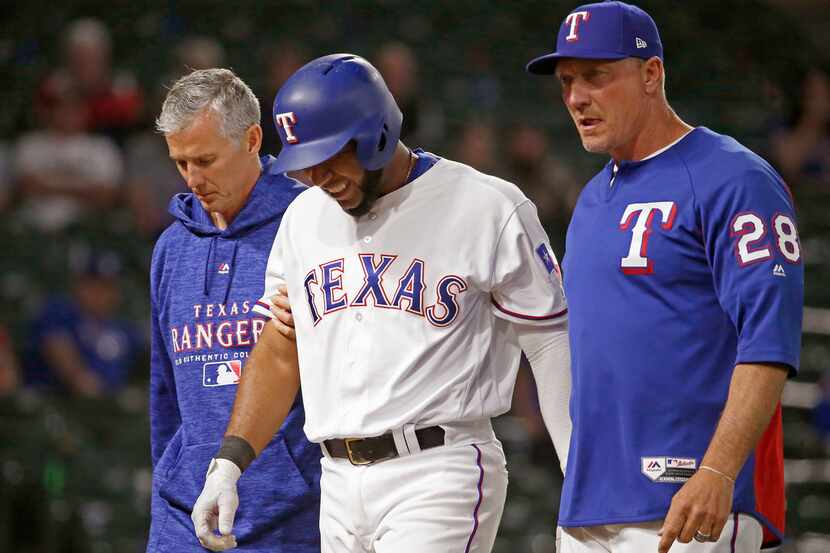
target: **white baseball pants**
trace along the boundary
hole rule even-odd
[[[485,442],[448,445],[427,449],[416,454],[364,466],[353,466],[348,460],[324,457],[322,461],[320,526],[322,542],[321,553],[490,553],[496,536],[506,497],[507,477],[504,454],[500,442],[494,438]]]
[[[583,527],[559,528],[557,532],[557,553],[656,553],[660,538],[657,534],[662,525],[662,521],[651,522]],[[717,542],[700,543],[694,540],[687,544],[676,542],[670,547],[670,553],[759,553],[762,541],[762,529],[758,520],[745,513],[731,514]]]

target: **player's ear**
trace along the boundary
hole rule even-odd
[[[643,62],[641,66],[641,76],[643,85],[648,94],[652,94],[659,90],[661,90],[664,76],[664,70],[662,60],[655,56]]]
[[[261,126],[258,124],[254,124],[248,128],[245,134],[245,143],[244,145],[248,153],[257,154],[259,153],[262,143],[263,132]]]

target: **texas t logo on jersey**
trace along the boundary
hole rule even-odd
[[[242,361],[238,360],[218,362],[211,362],[203,364],[203,386],[208,387],[213,387],[238,384],[241,375],[242,367]]]
[[[286,141],[291,144],[299,143],[298,137],[293,132],[293,128],[296,124],[296,116],[294,112],[286,112],[275,115],[276,125],[284,130],[286,137]]]
[[[654,222],[655,216],[659,216],[659,226],[665,230],[672,230],[677,211],[675,202],[660,202],[636,203],[627,205],[620,221],[620,231],[631,232],[630,246],[628,254],[619,261],[623,273],[630,275],[637,275],[652,274],[654,270],[654,263],[647,256],[648,239],[655,226]]]

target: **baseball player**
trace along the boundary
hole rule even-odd
[[[274,170],[301,171],[312,185],[288,207],[268,260],[265,293],[254,309],[267,317],[276,287],[286,284],[296,327],[296,344],[267,324],[247,364],[223,445],[210,467],[204,489],[192,513],[199,538],[219,550],[232,540],[233,513],[238,501],[235,482],[281,422],[301,382],[306,414],[305,433],[323,449],[320,526],[323,552],[418,553],[440,551],[487,552],[492,548],[505,499],[507,476],[502,448],[493,433],[490,418],[509,409],[521,349],[527,354],[540,387],[546,423],[564,463],[570,426],[567,408],[569,385],[566,306],[556,262],[533,205],[514,185],[399,142],[402,114],[376,69],[359,56],[337,53],[314,60],[297,71],[277,93],[273,112],[283,145]],[[220,535],[210,531],[217,521]]]
[[[261,140],[259,103],[247,85],[229,70],[211,69],[186,74],[169,90],[156,126],[165,135],[169,152],[191,192],[174,196],[169,209],[177,219],[160,237],[153,254],[151,271],[152,347],[150,390],[152,459],[154,464],[151,527],[147,551],[151,553],[204,551],[193,533],[190,512],[204,481],[204,470],[219,445],[245,361],[268,321],[253,311],[253,297],[263,293],[262,277],[273,240],[287,205],[305,188],[274,169],[275,158],[258,156]],[[309,443],[302,432],[304,417],[300,399],[291,408],[279,432],[268,436],[255,469],[238,483],[247,500],[238,513],[237,536],[239,547],[252,552],[319,552],[319,446]]]
[[[608,164],[583,188],[567,232],[564,286],[569,299],[573,389],[571,401],[573,431],[560,511],[563,552],[726,551],[757,552],[764,541],[780,540],[784,521],[783,468],[779,398],[786,378],[798,369],[803,295],[803,263],[792,199],[780,177],[766,162],[733,139],[703,127],[691,127],[677,116],[666,101],[663,50],[655,21],[641,9],[618,1],[583,5],[569,13],[560,27],[555,50],[528,63],[530,73],[555,75],[561,85],[562,98],[586,150],[611,155]]]

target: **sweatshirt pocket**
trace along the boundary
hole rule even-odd
[[[260,455],[243,474],[237,485],[240,503],[234,522],[234,532],[240,545],[249,544],[260,546],[280,543],[289,536],[284,535],[290,525],[284,523],[298,514],[316,523],[319,515],[319,492],[305,480],[288,451],[281,434],[276,436]],[[159,493],[172,509],[185,513],[189,518],[193,506],[204,486],[206,472],[210,461],[219,448],[219,443],[208,443],[184,447],[176,464],[170,471],[166,480],[161,485]]]
[[[319,531],[319,484],[315,482],[309,483],[302,474],[312,474],[320,470],[300,470],[289,451],[280,432],[243,474],[238,485],[240,501],[235,526],[239,543],[253,543],[272,546],[287,542],[298,543],[315,542]],[[319,460],[313,461],[319,465]]]
[[[219,444],[212,442],[201,444],[184,446],[174,466],[168,471],[165,479],[161,484],[159,490],[160,497],[169,503],[171,507],[190,513],[195,502],[202,490],[205,480],[205,475],[213,455],[218,451]]]

